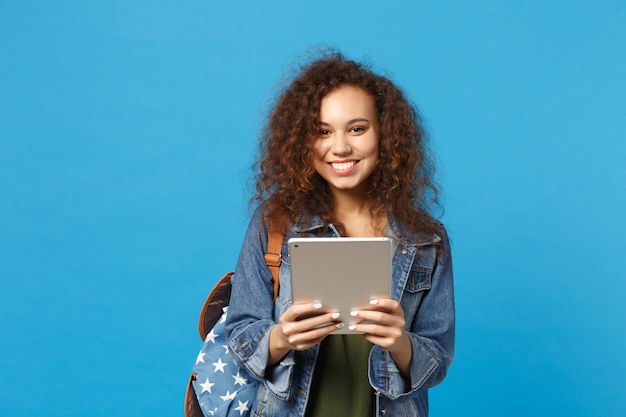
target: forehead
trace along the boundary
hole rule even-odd
[[[351,118],[357,117],[368,118],[375,118],[376,112],[373,97],[366,91],[359,87],[349,85],[345,85],[335,89],[322,98],[320,109],[320,120],[348,117]]]

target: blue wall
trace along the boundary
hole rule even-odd
[[[625,190],[626,168],[626,3],[622,1],[403,1],[259,1],[137,0],[31,2],[1,0],[0,15],[0,415],[92,416],[181,415],[185,383],[200,344],[195,328],[199,307],[215,280],[234,264],[248,217],[249,168],[257,145],[255,138],[278,83],[295,58],[319,42],[336,46],[355,59],[366,57],[400,84],[423,112],[438,156],[446,210],[443,218],[453,239],[458,313],[458,350],[447,381],[432,391],[432,416],[623,416],[626,341]]]

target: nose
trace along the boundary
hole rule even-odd
[[[333,137],[332,147],[331,150],[333,154],[340,155],[346,155],[351,153],[351,148],[348,134],[342,133],[336,133]]]

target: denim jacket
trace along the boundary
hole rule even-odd
[[[369,382],[375,392],[377,416],[428,416],[428,389],[442,381],[452,360],[454,347],[455,319],[452,269],[449,241],[444,227],[435,235],[409,233],[390,216],[388,234],[394,241],[392,273],[392,298],[400,301],[412,347],[412,357],[410,367],[410,381],[405,380],[388,352],[379,346],[373,346],[369,356]],[[320,229],[327,229],[325,236],[340,236],[332,225],[325,225],[318,216],[302,217],[286,230],[282,247],[282,261],[280,269],[280,290],[275,303],[273,299],[273,290],[271,274],[264,260],[268,236],[267,227],[263,224],[261,210],[257,209],[250,222],[232,280],[232,291],[226,328],[230,353],[236,363],[247,370],[252,377],[260,381],[256,399],[251,408],[252,416],[304,416],[318,352],[319,345],[303,351],[291,351],[276,365],[268,366],[270,330],[292,303],[290,274],[287,242],[290,237],[318,237]]]

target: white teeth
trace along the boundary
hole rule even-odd
[[[351,162],[333,163],[331,164],[334,169],[339,171],[343,171],[348,169],[354,166],[356,162],[354,161],[349,161]]]

